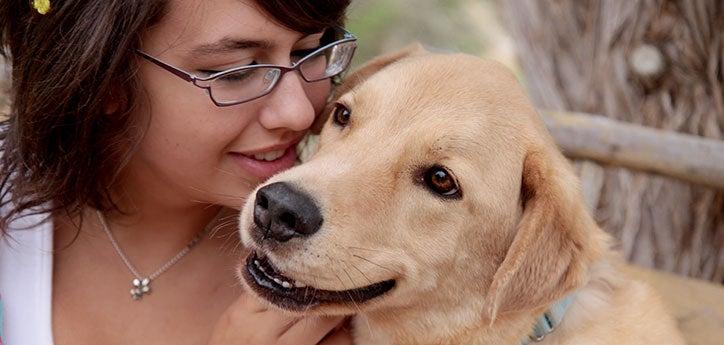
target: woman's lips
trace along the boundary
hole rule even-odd
[[[285,149],[283,155],[272,161],[268,161],[255,159],[253,155],[249,156],[238,153],[231,153],[231,155],[237,164],[245,171],[261,180],[265,180],[277,173],[292,167],[295,163],[297,159],[296,149],[296,142]]]

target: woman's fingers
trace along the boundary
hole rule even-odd
[[[254,297],[247,293],[243,293],[232,305],[228,307],[217,322],[209,344],[247,344],[251,345],[260,344],[275,344],[280,335],[284,333],[289,327],[295,323],[299,319],[270,308],[258,302]]]
[[[267,306],[260,302],[248,293],[244,293],[237,301],[228,308],[218,321],[209,343],[214,345],[241,344],[251,345],[262,344],[268,345],[272,344],[281,345],[317,345],[323,338],[326,343],[329,338],[340,342],[345,338],[332,331],[344,322],[344,317],[310,317],[300,318]],[[333,333],[326,340],[325,337],[331,333]],[[348,344],[342,342],[333,344]]]
[[[280,335],[279,339],[281,344],[317,344],[338,326],[344,322],[344,317],[323,317],[311,316],[296,321],[285,333]]]
[[[352,335],[348,327],[343,327],[334,331],[321,341],[318,345],[353,345],[353,340]]]

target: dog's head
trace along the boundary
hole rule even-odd
[[[379,58],[349,77],[331,107],[321,135],[317,154],[308,162],[273,177],[254,192],[242,211],[240,222],[242,241],[252,252],[242,270],[243,280],[257,295],[286,310],[333,314],[350,314],[362,312],[389,312],[396,308],[450,305],[468,305],[494,318],[496,314],[538,308],[558,298],[583,282],[588,264],[602,254],[603,235],[586,212],[578,190],[577,180],[512,74],[499,64],[464,55],[434,55],[414,50]]]

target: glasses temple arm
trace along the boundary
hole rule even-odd
[[[140,50],[136,50],[136,53],[145,59],[151,62],[164,69],[188,82],[193,82],[196,78],[191,74],[171,65],[164,62]]]

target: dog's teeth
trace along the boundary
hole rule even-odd
[[[288,288],[287,289],[291,288],[292,285],[288,282],[284,281],[283,280],[281,284],[284,288]]]
[[[278,283],[276,284],[282,285],[282,281],[281,280],[277,278],[273,278],[274,282]]]
[[[265,272],[265,269],[264,268],[258,260],[254,260],[253,262],[256,267],[263,272]]]

